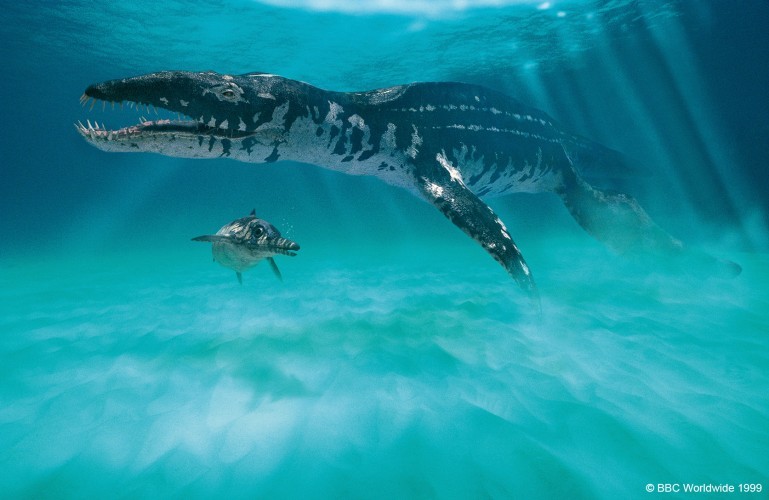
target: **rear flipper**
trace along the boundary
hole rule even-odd
[[[458,172],[442,154],[438,154],[434,163],[421,164],[417,172],[417,187],[426,199],[434,205],[453,223],[482,246],[496,261],[500,263],[522,288],[535,300],[539,301],[538,291],[530,271],[521,253],[510,236],[505,226],[492,209],[481,200],[465,186]]]
[[[733,262],[719,259],[698,251],[686,248],[681,241],[677,240],[655,224],[635,199],[628,195],[620,193],[607,193],[595,188],[583,180],[572,168],[565,172],[562,186],[557,191],[565,205],[577,222],[590,234],[614,250],[622,254],[657,255],[668,259],[666,263],[685,271],[709,268],[709,275],[721,277],[735,277],[741,272],[741,267]]]

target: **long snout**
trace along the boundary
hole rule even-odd
[[[295,251],[300,249],[300,246],[295,242],[286,238],[281,237],[270,240],[270,245],[280,249],[287,250]]]
[[[295,242],[289,239],[281,237],[270,238],[266,237],[259,238],[255,243],[248,244],[255,250],[291,256],[297,255],[294,252],[300,249],[300,246]]]

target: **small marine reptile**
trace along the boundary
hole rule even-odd
[[[163,71],[89,85],[80,99],[84,105],[106,104],[165,109],[178,114],[178,120],[158,119],[114,130],[98,124],[75,124],[78,131],[91,145],[108,152],[153,152],[168,156],[195,158],[227,158],[256,163],[287,161],[308,163],[352,175],[373,175],[392,185],[403,187],[436,207],[449,220],[484,248],[532,297],[539,297],[532,273],[504,223],[482,198],[525,192],[551,192],[557,194],[578,224],[594,237],[621,253],[652,254],[666,260],[680,260],[685,266],[691,256],[718,275],[737,275],[741,269],[737,264],[691,250],[654,223],[636,200],[627,194],[604,191],[595,186],[592,179],[622,173],[623,157],[617,152],[564,129],[550,116],[503,94],[477,85],[449,82],[415,83],[361,92],[326,91],[306,83],[267,73],[250,73],[236,76],[211,72]]]
[[[281,236],[280,232],[271,223],[256,217],[254,209],[249,216],[240,218],[225,225],[213,235],[205,235],[192,238],[192,241],[211,242],[214,261],[236,272],[237,279],[242,285],[242,272],[255,266],[262,260],[266,259],[277,278],[282,281],[282,275],[273,258],[274,255],[296,256],[295,251],[300,249],[298,244]]]

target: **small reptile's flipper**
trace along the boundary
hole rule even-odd
[[[521,253],[513,241],[505,226],[492,209],[466,187],[457,168],[449,162],[445,154],[441,152],[436,155],[432,162],[423,162],[416,170],[417,187],[426,199],[434,205],[453,223],[482,246],[496,261],[500,263],[515,280],[530,296],[538,301],[538,291],[530,271]]]
[[[267,260],[269,263],[272,270],[275,275],[281,282],[283,281],[281,272],[280,271],[277,265],[272,257],[268,257]]]
[[[190,239],[193,241],[207,242],[211,242],[232,241],[232,237],[223,235],[203,235]]]

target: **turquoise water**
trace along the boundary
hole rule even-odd
[[[11,498],[635,498],[648,497],[647,484],[762,484],[763,491],[748,498],[766,498],[769,487],[769,245],[766,159],[769,73],[766,3],[660,2],[363,3],[219,2],[145,2],[97,4],[74,1],[8,5],[1,14],[4,75],[0,82],[1,109],[16,121],[3,129],[0,246],[0,496]],[[500,267],[429,205],[375,179],[347,177],[300,164],[256,165],[102,153],[80,140],[71,122],[102,115],[80,109],[77,98],[94,81],[169,68],[226,72],[267,71],[345,91],[422,80],[460,80],[489,85],[547,111],[572,129],[632,156],[650,172],[627,185],[662,226],[695,247],[740,263],[744,272],[734,280],[703,279],[701,269],[673,272],[662,263],[633,261],[613,254],[580,230],[556,197],[525,195],[490,200],[527,258],[542,293],[541,316]],[[303,247],[296,258],[276,257],[285,281],[278,282],[264,263],[246,273],[241,287],[232,272],[213,263],[208,246],[188,241],[254,209]]]

